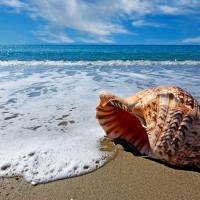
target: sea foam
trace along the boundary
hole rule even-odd
[[[104,135],[95,118],[95,107],[98,103],[98,97],[97,92],[93,92],[94,89],[99,90],[99,86],[93,82],[92,87],[90,77],[85,78],[85,75],[81,73],[71,76],[69,76],[61,72],[49,71],[41,73],[35,72],[31,69],[28,76],[18,70],[17,71],[1,72],[0,99],[0,109],[1,113],[0,120],[0,136],[1,140],[0,151],[0,176],[6,177],[17,176],[23,176],[28,182],[37,183],[41,183],[82,174],[92,171],[100,167],[106,163],[109,157],[116,153],[115,148],[112,152],[100,151],[101,146],[100,144]]]
[[[164,65],[165,66],[174,66],[181,65],[179,66],[192,65],[200,65],[200,61],[192,60],[179,61],[175,60],[154,61],[150,60],[125,60],[127,61],[121,60],[117,60],[101,61],[103,60],[95,61],[67,61],[61,60],[55,61],[51,60],[35,61],[34,60],[30,61],[11,60],[7,61],[1,61],[0,59],[0,67],[9,66],[56,66],[150,66],[155,65],[160,66]]]

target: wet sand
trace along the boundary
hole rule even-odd
[[[101,168],[91,173],[77,177],[66,179],[44,184],[40,184],[36,186],[33,186],[28,183],[22,178],[9,178],[0,179],[0,199],[26,200],[30,199],[39,200],[59,200],[63,199],[76,200],[101,200],[144,199],[149,199],[153,200],[162,199],[196,199],[200,200],[200,174],[198,171],[194,171],[175,169],[158,162],[153,161],[141,156],[142,157],[135,156],[128,152],[120,150],[116,158],[111,161]]]

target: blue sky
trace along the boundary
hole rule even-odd
[[[198,0],[110,0],[0,0],[0,44],[167,44],[200,44],[200,1]]]

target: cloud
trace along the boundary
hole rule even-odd
[[[23,3],[18,0],[0,0],[0,4],[7,6],[9,6],[15,8],[19,8],[24,6],[24,3]]]
[[[165,27],[165,25],[163,24],[156,23],[152,22],[148,22],[144,20],[140,20],[136,21],[133,21],[132,24],[133,26],[138,27],[146,26],[159,27]]]
[[[66,33],[59,31],[50,31],[49,32],[48,27],[44,27],[46,28],[43,30],[32,31],[33,35],[34,34],[41,40],[48,43],[70,43],[74,42],[73,40],[68,37]]]
[[[128,0],[117,0],[116,3],[113,4],[113,6],[111,2],[111,6],[115,8],[115,11],[128,14],[129,15],[133,14],[134,13],[141,16],[151,13],[151,12],[153,9],[153,0],[152,2],[145,0],[147,1],[135,0],[134,1]]]
[[[56,32],[56,29],[58,32],[66,28],[77,31],[74,33],[73,31],[73,35],[68,34],[67,38],[72,37],[73,39],[67,41],[71,42],[71,40],[80,40],[80,35],[84,37],[89,37],[91,38],[87,41],[92,40],[96,37],[97,42],[109,43],[112,41],[106,37],[114,34],[125,33],[129,33],[124,27],[117,23],[111,23],[109,14],[103,13],[106,11],[100,5],[100,7],[96,4],[90,4],[83,1],[75,0],[68,1],[60,0],[55,1],[51,0],[46,0],[40,1],[32,0],[33,6],[33,11],[30,16],[36,20],[41,18],[47,22],[48,32],[48,36],[50,31]],[[60,39],[59,34],[57,39]],[[76,39],[75,35],[78,35]],[[63,42],[62,38],[60,41]],[[86,40],[81,39],[85,42]]]
[[[41,17],[49,22],[49,26],[58,28],[61,27],[67,27],[79,31],[83,31],[94,35],[103,36],[109,35],[115,33],[126,33],[126,30],[121,26],[117,24],[111,23],[109,19],[105,19],[109,16],[103,16],[103,11],[102,7],[98,7],[98,5],[89,5],[82,1],[74,0],[69,1],[61,0],[57,0],[56,2],[52,0],[44,0],[42,1],[32,0],[35,5],[35,9],[33,17]]]
[[[196,0],[175,0],[177,1],[169,0],[163,0],[162,3],[158,3],[157,6],[158,12],[162,14],[175,15],[190,14],[199,13],[200,1]]]
[[[183,40],[182,42],[189,43],[200,43],[200,35],[199,37],[193,38],[188,38]]]
[[[21,10],[28,9],[28,5],[25,3],[23,3],[19,0],[0,0],[0,5],[6,6],[12,8],[16,10],[14,11],[20,12]]]
[[[158,6],[158,7],[161,11],[162,12],[166,14],[176,14],[180,11],[178,7],[174,7],[163,5],[165,6]]]
[[[128,19],[133,21],[132,26],[144,26],[163,27],[164,25],[154,22],[150,22],[143,19],[147,16],[164,15],[177,15],[190,13],[191,15],[199,10],[200,5],[200,1],[196,0],[179,0],[175,1],[171,0],[161,0],[163,1],[154,0],[150,1],[146,0],[115,0],[113,1],[103,0],[40,0],[0,0],[0,4],[18,11],[27,11],[27,15],[39,23],[43,24],[43,28],[34,32],[42,40],[48,42],[60,42],[69,43],[77,41],[89,42],[87,41],[109,43],[114,42],[112,37],[117,34],[130,34],[130,33],[122,22]]]

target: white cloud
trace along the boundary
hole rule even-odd
[[[159,11],[162,14],[176,15],[185,14],[193,14],[199,12],[200,2],[200,1],[196,0],[175,0],[177,1],[169,0],[164,0],[157,4],[158,13]]]
[[[40,39],[43,41],[50,43],[70,43],[74,42],[73,40],[69,38],[66,34],[62,32],[58,32],[54,33],[47,31],[43,31],[41,30],[36,33],[38,34]]]
[[[23,7],[21,6],[25,5],[18,0],[0,0],[0,4],[7,6],[8,6],[16,8]]]
[[[163,5],[165,6],[158,6],[158,7],[163,13],[170,14],[177,14],[179,12],[179,8],[175,7],[170,7],[172,6]]]
[[[133,21],[132,24],[133,26],[138,27],[145,26],[160,27],[165,27],[165,25],[163,24],[156,23],[152,22],[148,22],[144,20],[140,20],[136,21]]]
[[[27,9],[28,9],[28,5],[25,3],[23,3],[19,0],[0,0],[0,5],[1,5],[13,8],[18,12],[20,12],[20,10]]]
[[[123,12],[129,15],[133,14],[131,13],[136,13],[140,15],[144,15],[150,13],[153,9],[153,1],[149,1],[145,0],[147,1],[135,0],[117,0],[116,3],[114,3],[115,8],[116,6],[116,10],[121,11],[123,14]]]
[[[65,28],[69,28],[76,31],[78,35],[84,35],[91,36],[90,40],[94,40],[95,36],[98,42],[111,43],[112,40],[106,38],[114,34],[125,33],[129,33],[126,29],[119,24],[115,22],[111,23],[110,21],[110,17],[113,13],[106,12],[105,8],[101,5],[95,4],[90,4],[83,1],[77,0],[66,1],[62,0],[57,0],[56,2],[52,0],[45,0],[41,1],[31,0],[34,2],[33,6],[34,12],[30,15],[35,19],[40,18],[45,19],[48,23],[48,30],[60,30]],[[70,36],[75,40],[80,40],[74,36]]]
[[[109,19],[101,15],[101,11],[98,10],[103,10],[96,5],[91,5],[87,4],[82,1],[74,0],[67,1],[61,0],[57,0],[56,3],[52,0],[45,0],[41,1],[33,0],[35,4],[35,8],[34,17],[41,17],[49,22],[49,26],[58,28],[59,27],[67,27],[79,31],[83,31],[92,34],[100,36],[104,36],[109,35],[115,33],[126,33],[126,31],[123,27],[119,25],[114,23],[110,23]]]
[[[199,37],[193,38],[188,38],[183,40],[182,42],[189,43],[200,43],[200,35]]]

